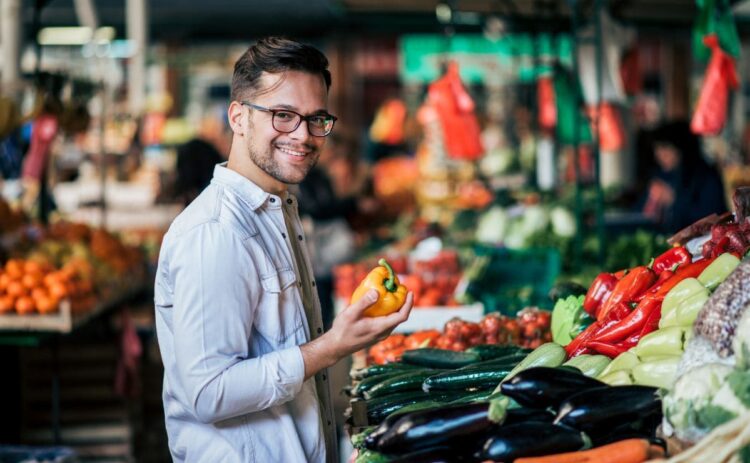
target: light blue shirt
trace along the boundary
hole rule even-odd
[[[246,178],[222,165],[217,165],[211,184],[173,222],[162,243],[155,285],[156,326],[159,345],[165,369],[163,392],[166,425],[172,459],[179,462],[337,462],[335,430],[327,373],[325,369],[304,382],[304,364],[299,346],[320,335],[322,331],[319,300],[314,296],[313,316],[308,320],[302,302],[302,285],[316,282],[304,282],[297,276],[290,239],[304,240],[295,197],[288,195],[283,198],[265,192]],[[285,224],[282,208],[286,208],[292,220],[290,231]],[[309,259],[302,245],[307,275],[312,275]]]

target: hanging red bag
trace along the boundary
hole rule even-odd
[[[554,129],[557,123],[557,112],[555,99],[553,79],[549,76],[539,77],[537,84],[538,112],[538,119],[539,125],[542,130],[550,130]]]
[[[602,103],[598,112],[598,136],[600,149],[603,151],[617,151],[623,148],[625,144],[625,130],[617,107],[609,103]],[[593,122],[597,115],[597,106],[587,107],[587,112],[592,123],[592,133],[595,129]]]
[[[477,160],[484,152],[480,137],[480,127],[474,111],[474,103],[461,82],[457,64],[450,61],[445,75],[430,85],[428,93],[428,101],[437,111],[441,124],[446,151],[451,158],[466,160]]]
[[[721,50],[716,34],[712,34],[704,37],[704,42],[712,51],[711,58],[707,68],[696,109],[691,122],[691,129],[694,133],[702,135],[715,135],[720,133],[726,121],[729,91],[737,88],[739,84],[734,59]]]

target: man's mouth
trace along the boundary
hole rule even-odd
[[[276,148],[283,153],[293,156],[300,157],[304,157],[312,152],[310,151],[312,150],[308,150],[302,149],[304,150],[293,149],[289,147],[281,146],[276,145]]]

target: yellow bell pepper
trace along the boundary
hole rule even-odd
[[[399,283],[399,281],[392,268],[382,257],[378,262],[379,266],[373,269],[359,285],[352,295],[351,304],[359,300],[371,289],[375,289],[378,293],[378,300],[364,312],[365,316],[372,317],[383,316],[398,311],[404,303],[407,293],[407,288]]]

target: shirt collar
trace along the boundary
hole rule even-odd
[[[294,200],[294,196],[287,191],[283,194],[283,198],[269,193],[265,191],[253,182],[237,172],[226,167],[228,162],[223,162],[215,166],[212,181],[218,183],[231,189],[254,210],[256,210],[268,202],[268,207],[275,208],[281,207],[283,201]]]

